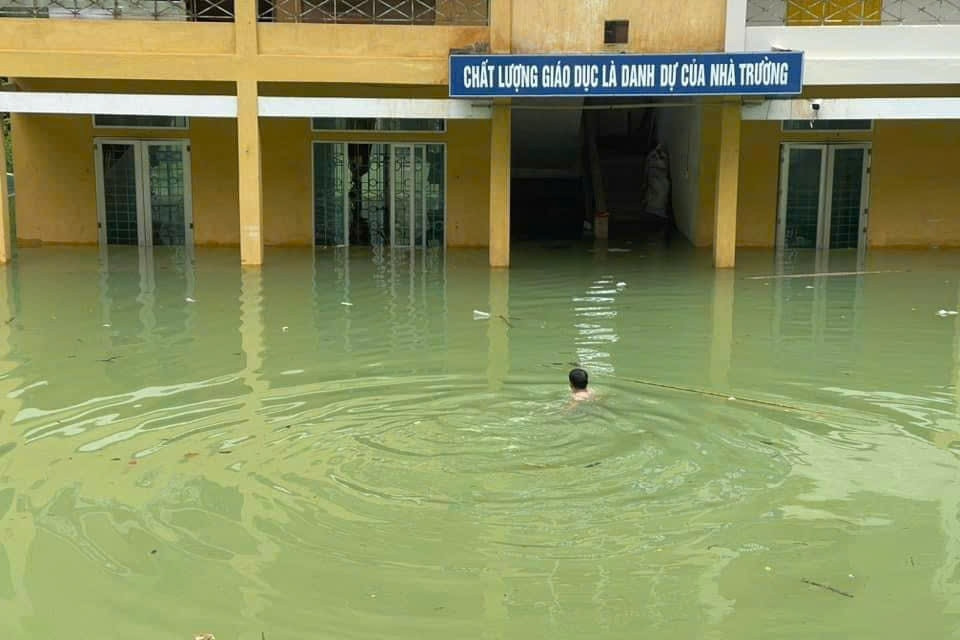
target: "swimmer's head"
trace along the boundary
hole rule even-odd
[[[575,368],[569,372],[569,381],[572,389],[580,391],[587,389],[588,381],[588,375],[586,371],[580,368]]]

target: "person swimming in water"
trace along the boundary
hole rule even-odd
[[[588,389],[588,375],[586,371],[580,368],[575,368],[569,372],[569,380],[572,396],[574,401],[588,400],[593,398],[594,394],[592,390]]]

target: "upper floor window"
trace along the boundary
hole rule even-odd
[[[784,120],[782,123],[782,131],[868,131],[872,130],[873,122],[872,120],[847,119],[843,120],[830,120],[826,119],[822,120],[817,119],[815,120]]]
[[[326,118],[313,118],[312,127],[314,131],[376,131],[399,132],[445,132],[445,120],[441,119],[409,118],[346,118],[328,117]]]

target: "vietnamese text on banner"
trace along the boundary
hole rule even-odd
[[[765,53],[719,53],[668,55],[454,55],[450,57],[450,97],[528,97],[765,95],[796,95],[802,92],[803,52],[769,52]]]

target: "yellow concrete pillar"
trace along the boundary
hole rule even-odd
[[[736,237],[740,144],[741,105],[738,100],[723,103],[721,110],[720,148],[716,181],[714,243],[714,264],[719,269],[735,267]]]
[[[238,120],[239,202],[241,258],[242,265],[261,265],[263,261],[263,210],[262,177],[259,122],[257,100],[257,82],[253,80],[242,80],[237,82],[238,104]]]
[[[511,117],[509,100],[494,104],[491,131],[491,157],[489,231],[489,259],[491,267],[510,267],[510,213]],[[512,0],[491,0],[489,8],[490,38],[490,48],[493,53],[510,53],[512,45]]]
[[[488,339],[488,384],[491,391],[501,391],[510,370],[510,343],[509,330],[511,324],[509,318],[509,271],[501,270],[494,270],[490,272],[489,293],[489,311],[490,317],[487,321]]]
[[[243,63],[244,74],[237,82],[238,111],[237,126],[238,133],[239,201],[241,261],[243,265],[255,266],[263,264],[263,215],[261,149],[258,110],[258,86],[255,73],[258,48],[257,2],[238,2],[236,6],[235,26],[236,30],[236,53]]]
[[[491,267],[510,267],[510,200],[511,178],[511,116],[510,103],[496,103],[493,108],[493,117],[491,127],[491,136],[489,224],[489,259]]]
[[[4,264],[10,261],[12,254],[12,240],[10,236],[10,202],[6,174],[10,170],[7,166],[5,148],[5,138],[2,126],[0,126],[0,264]]]
[[[729,375],[732,359],[734,331],[735,274],[727,269],[715,273],[712,302],[712,335],[710,353],[710,385],[715,390],[725,390],[729,388]]]

